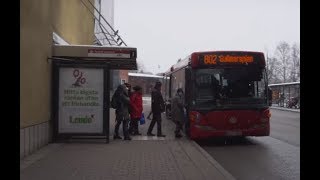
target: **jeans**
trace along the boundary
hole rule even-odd
[[[122,121],[123,130],[123,133],[124,137],[129,137],[128,126],[128,120],[117,120],[116,122],[114,134],[116,136],[120,135],[119,134],[119,127]]]

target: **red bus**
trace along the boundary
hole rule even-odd
[[[164,95],[166,103],[166,114],[169,119],[171,106],[170,100],[175,94],[178,88],[182,88],[185,93],[186,110],[187,114],[185,125],[185,133],[192,139],[197,139],[221,136],[269,136],[270,130],[270,115],[269,104],[271,92],[268,88],[265,58],[263,52],[237,51],[210,51],[206,52],[195,52],[184,59],[179,61],[164,73]]]

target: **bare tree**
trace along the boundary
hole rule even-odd
[[[279,71],[282,81],[283,82],[287,82],[289,72],[290,68],[290,47],[288,43],[284,41],[281,41],[276,48],[276,53],[275,53],[280,63],[280,67]]]
[[[274,83],[278,83],[280,82],[279,75],[279,68],[280,62],[276,59],[278,58],[272,57],[267,56],[267,69],[268,81],[270,84]]]
[[[291,49],[291,58],[292,62],[291,63],[291,67],[290,80],[294,82],[299,81],[300,81],[300,48],[296,42],[295,45],[294,43]]]

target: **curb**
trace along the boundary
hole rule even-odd
[[[232,174],[230,173],[219,164],[213,157],[209,154],[199,145],[193,140],[192,140],[188,138],[186,139],[190,141],[193,146],[195,146],[195,147],[212,165],[218,169],[221,173],[222,174],[226,177],[226,179],[232,180],[236,180],[236,178],[232,176]],[[184,131],[182,131],[183,136],[186,137],[187,137]],[[170,121],[172,122],[171,118]]]
[[[212,165],[218,169],[221,173],[222,174],[226,177],[226,179],[232,180],[236,180],[237,179],[230,174],[232,173],[230,173],[219,164],[213,157],[209,154],[200,146],[195,142],[195,141],[191,140],[190,141],[205,157]]]
[[[292,109],[284,108],[278,107],[274,107],[270,106],[271,109],[275,109],[285,111],[289,111],[293,112],[300,113],[300,110]]]

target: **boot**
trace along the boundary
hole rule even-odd
[[[147,133],[147,136],[155,136],[155,134],[149,133]]]
[[[131,137],[127,136],[129,137],[125,137],[124,140],[132,140]]]
[[[157,137],[166,137],[166,135],[162,134],[158,134]]]
[[[118,135],[114,135],[113,139],[122,139],[122,137]]]

